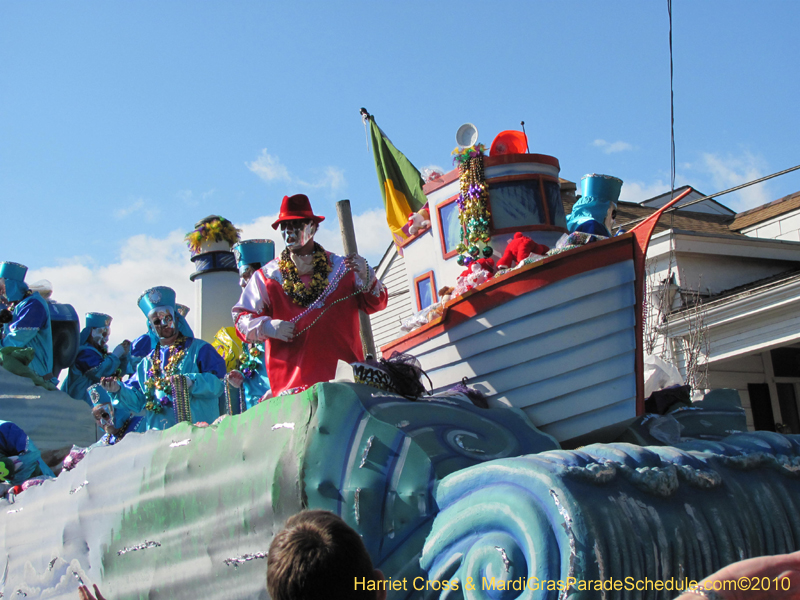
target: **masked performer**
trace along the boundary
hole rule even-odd
[[[2,339],[0,339],[0,346],[5,347],[32,348],[35,356],[30,364],[31,369],[46,380],[52,379],[53,361],[53,348],[50,313],[48,305],[38,292],[32,292],[24,281],[27,267],[13,262],[2,262],[0,266],[0,302],[6,305]]]
[[[106,433],[92,446],[109,446],[118,443],[126,434],[137,431],[145,417],[133,415],[128,408],[121,404],[119,400],[113,401],[108,393],[101,385],[97,384],[91,386],[88,391],[92,404],[92,412],[97,424]]]
[[[569,232],[580,232],[608,237],[612,235],[618,200],[623,181],[615,177],[606,175],[593,174],[584,176],[581,181],[582,195],[572,208],[571,214],[566,218]]]
[[[91,407],[92,402],[87,391],[90,386],[99,382],[101,378],[111,376],[126,367],[130,344],[127,340],[120,344],[109,354],[107,345],[110,333],[110,325],[112,318],[108,315],[101,313],[86,313],[85,327],[80,334],[80,348],[74,364],[70,367],[69,372],[61,386],[61,390],[66,392],[73,398],[86,401]]]
[[[243,410],[249,409],[256,405],[270,390],[270,385],[267,373],[264,349],[264,343],[260,341],[244,342],[242,353],[239,360],[239,368],[228,373],[228,381],[234,387],[240,389],[243,399]],[[232,250],[236,258],[240,276],[240,287],[245,288],[255,272],[274,259],[274,245],[271,240],[256,239],[245,240],[233,246]]]
[[[153,331],[148,320],[148,331],[134,340],[131,345],[130,354],[128,361],[128,374],[135,374],[136,367],[143,358],[150,354],[154,345],[153,340],[157,340],[158,336]],[[190,308],[182,304],[176,303],[176,310],[185,320]],[[189,337],[194,337],[191,329],[187,322],[186,327],[189,332]]]
[[[176,310],[175,291],[167,287],[154,287],[143,293],[137,302],[157,338],[150,354],[140,362],[134,375],[121,386],[114,378],[105,378],[100,382],[110,394],[112,401],[118,401],[132,412],[145,411],[145,429],[166,429],[181,421],[212,423],[219,415],[219,400],[223,390],[222,380],[226,373],[224,361],[212,346],[201,340],[193,338],[185,320]]]
[[[335,374],[337,361],[356,362],[364,359],[359,332],[359,309],[371,314],[385,308],[388,300],[387,291],[363,258],[357,255],[342,257],[326,251],[313,241],[318,225],[325,218],[313,214],[309,200],[304,194],[283,198],[279,217],[272,225],[276,230],[279,226],[286,246],[279,259],[273,260],[254,274],[232,311],[235,327],[246,342],[264,341],[268,374],[274,395],[299,391],[315,383],[332,379]]]

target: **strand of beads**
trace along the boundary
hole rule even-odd
[[[295,334],[295,338],[309,329],[329,310],[335,305],[343,301],[356,296],[368,290],[368,284],[365,285],[348,295],[338,299],[334,301],[323,310],[320,313],[309,325]]]
[[[178,340],[169,351],[170,354],[166,365],[162,370],[161,357],[161,347],[159,343],[150,355],[151,365],[144,383],[144,393],[146,401],[145,407],[149,412],[159,413],[172,404],[171,397],[174,392],[170,376],[175,374],[186,353],[187,339],[180,335]],[[157,393],[160,389],[163,394],[159,399]]]
[[[245,343],[242,352],[239,357],[239,369],[244,376],[246,378],[250,379],[256,375],[259,365],[259,357],[263,352],[254,344]]]
[[[460,179],[460,192],[457,202],[461,227],[461,240],[456,249],[459,254],[457,261],[460,266],[467,266],[482,255],[487,258],[492,256],[494,250],[491,246],[489,198],[488,185],[485,179],[483,160],[485,147],[479,144],[466,148],[454,150],[455,157],[454,162],[458,162]]]
[[[324,302],[337,287],[342,278],[349,272],[342,261],[333,277],[331,277],[328,285],[314,302],[309,305],[303,312],[290,320],[290,322],[295,323],[299,322],[303,317],[311,311],[324,305]]]
[[[170,379],[174,393],[174,399],[173,408],[175,413],[176,423],[183,422],[193,423],[192,419],[187,379],[186,375],[172,375]]]

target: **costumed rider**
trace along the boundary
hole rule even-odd
[[[273,395],[295,393],[321,381],[328,381],[334,377],[338,360],[352,363],[364,360],[359,330],[359,308],[369,314],[385,309],[388,299],[388,292],[363,257],[356,254],[344,257],[327,252],[313,240],[318,226],[325,217],[314,215],[308,198],[302,194],[283,198],[279,216],[272,225],[274,229],[280,228],[286,247],[278,259],[273,260],[253,275],[232,311],[234,323],[240,336],[247,342],[264,341],[268,372]]]
[[[245,411],[256,405],[270,390],[270,385],[266,369],[264,346],[262,341],[244,342],[243,350],[239,360],[239,368],[230,372],[228,376],[228,382],[234,387],[240,389],[244,405],[240,408]],[[239,285],[244,289],[255,272],[274,259],[274,245],[271,240],[259,239],[241,241],[231,248],[236,258],[240,276]]]
[[[61,386],[61,390],[65,392],[75,399],[83,400],[92,406],[92,401],[88,393],[88,388],[92,385],[100,382],[101,378],[122,374],[126,370],[131,344],[127,339],[117,346],[112,352],[108,353],[108,342],[112,317],[106,314],[94,312],[86,313],[84,329],[80,333],[80,348],[74,364],[70,368],[68,374]]]
[[[127,374],[134,374],[138,363],[152,351],[153,345],[152,340],[157,337],[152,330],[150,322],[148,320],[148,331],[134,340],[131,345],[127,368]],[[182,304],[176,303],[176,310],[185,320],[190,308]],[[186,326],[189,332],[189,337],[194,337],[193,333],[187,321]]]
[[[25,275],[28,271],[28,267],[12,262],[2,262],[0,266],[0,301],[8,307],[3,310],[0,320],[3,324],[3,333],[0,346],[7,348],[33,348],[33,359],[29,365],[32,371],[46,380],[53,379],[53,334],[50,324],[50,310],[45,299],[37,292],[30,290],[25,282]]]
[[[112,400],[108,392],[99,384],[94,384],[88,388],[87,393],[92,404],[92,414],[98,427],[104,430],[104,435],[96,442],[87,448],[73,446],[69,454],[63,461],[63,469],[69,471],[76,467],[89,452],[98,447],[112,446],[118,443],[129,433],[138,431],[144,420],[143,416],[134,415],[117,400]]]
[[[92,446],[111,446],[122,440],[126,434],[138,430],[145,417],[135,415],[118,400],[112,400],[109,393],[98,383],[90,387],[88,391],[92,404],[92,414],[97,424],[106,433]]]
[[[571,214],[567,218],[567,225],[570,233],[579,232],[607,237],[611,237],[621,188],[623,183],[620,179],[609,175],[591,174],[583,177],[581,181],[582,197],[573,205]]]
[[[24,280],[28,267],[14,262],[1,262],[0,267],[0,301],[8,307],[2,311],[3,333],[0,343],[1,347],[32,348],[35,353],[29,366],[31,370],[46,380],[53,379],[53,347],[50,312],[47,303],[38,292],[31,291]]]
[[[222,378],[226,375],[225,363],[213,347],[202,340],[193,338],[185,319],[176,310],[175,291],[168,287],[160,286],[146,290],[138,300],[138,306],[148,319],[154,338],[152,352],[140,362],[134,375],[121,385],[115,378],[102,378],[101,385],[109,392],[112,402],[117,401],[132,412],[145,411],[145,429],[166,429],[181,421],[210,424],[219,416],[219,399],[223,392]]]
[[[0,479],[3,494],[12,486],[20,485],[30,479],[41,476],[54,477],[54,473],[41,458],[41,452],[22,429],[14,423],[6,421],[0,421]]]

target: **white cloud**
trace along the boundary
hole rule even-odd
[[[30,283],[45,278],[53,284],[53,300],[72,305],[79,315],[82,328],[85,312],[103,312],[112,316],[111,343],[112,348],[124,339],[133,340],[146,331],[146,320],[136,303],[141,293],[152,286],[167,285],[176,291],[178,302],[195,309],[195,285],[188,278],[194,270],[189,251],[184,241],[184,232],[175,230],[163,239],[141,234],[124,241],[117,257],[111,264],[101,265],[91,256],[78,256],[57,260],[56,264],[30,271],[26,278]],[[391,241],[383,212],[378,209],[353,216],[360,253],[366,257],[372,266],[376,266]],[[272,230],[271,224],[278,215],[267,215],[241,225],[243,239],[262,238],[273,239],[277,253],[284,247],[279,231]],[[342,244],[336,216],[322,223],[316,239],[331,252],[342,253]],[[189,312],[189,323],[194,327],[196,313]]]
[[[607,154],[633,150],[634,146],[627,142],[621,141],[611,142],[601,139],[597,139],[591,144],[594,146],[602,149],[603,152]]]
[[[176,197],[188,206],[194,207],[198,206],[201,200],[204,201],[211,197],[217,189],[213,188],[199,194],[199,201],[193,191],[188,189],[180,190],[176,193]]]
[[[110,314],[113,318],[111,333],[112,347],[124,339],[134,339],[146,331],[145,318],[135,302],[144,290],[157,285],[166,285],[176,290],[178,301],[192,308],[194,301],[194,288],[188,277],[194,270],[188,250],[183,240],[183,232],[175,231],[165,238],[156,238],[144,235],[135,236],[125,241],[116,262],[106,265],[98,265],[93,259],[86,257],[74,257],[60,261],[58,265],[32,270],[26,279],[33,282],[39,279],[48,279],[53,285],[53,299],[73,306],[79,314],[82,328],[85,313],[96,311]],[[191,312],[188,321],[193,324]]]
[[[277,156],[272,155],[268,153],[265,147],[256,160],[246,164],[247,168],[264,180],[269,183],[275,181],[290,181],[291,179],[287,168],[281,164]]]
[[[634,181],[632,182],[625,181],[621,189],[620,196],[620,201],[639,203],[669,191],[671,186],[667,183],[660,180],[647,184],[648,183]]]
[[[137,198],[118,208],[113,213],[116,220],[121,220],[140,212],[148,222],[152,222],[160,213],[160,209],[152,206],[142,198]]]
[[[745,150],[739,155],[728,154],[724,157],[713,153],[704,153],[700,164],[694,166],[700,171],[710,176],[716,191],[721,191],[759,178],[767,174],[767,165],[764,159]],[[772,199],[767,184],[758,184],[723,197],[719,200],[740,212],[767,203]]]
[[[265,147],[255,161],[246,164],[247,168],[257,175],[267,183],[278,182],[284,182],[308,190],[326,190],[332,194],[346,188],[346,178],[342,169],[332,166],[325,167],[317,178],[309,180],[299,178],[290,173],[286,166],[282,164],[277,156],[268,153]]]

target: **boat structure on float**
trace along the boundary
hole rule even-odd
[[[361,534],[376,567],[401,585],[392,587],[389,598],[582,600],[631,597],[671,598],[687,584],[739,559],[800,549],[800,436],[763,432],[726,434],[746,428],[743,411],[684,410],[685,436],[671,447],[648,435],[642,398],[641,315],[644,253],[658,213],[628,233],[555,253],[499,275],[443,305],[440,316],[382,348],[416,354],[434,382],[434,394],[408,398],[377,375],[372,385],[347,381],[323,382],[295,395],[277,397],[204,428],[181,422],[168,430],[126,435],[117,445],[92,449],[75,468],[9,499],[0,512],[0,591],[4,597],[75,599],[79,582],[97,583],[107,598],[195,599],[267,598],[265,574],[269,543],[291,515],[305,508],[334,511]],[[526,153],[485,158],[495,232],[490,242],[498,253],[519,228],[552,247],[564,232],[564,213],[558,193],[558,160]],[[458,275],[452,210],[455,176],[451,173],[427,187],[432,227],[402,244],[407,261],[443,282]],[[574,450],[560,449],[594,434],[614,435],[636,418],[627,438],[654,444],[596,443]],[[490,397],[485,408],[467,388],[446,389],[463,379]],[[667,591],[640,591],[643,580],[673,582]],[[381,368],[369,361],[352,366],[359,379]],[[544,220],[522,222],[535,208]],[[409,274],[409,284],[424,280],[425,272]],[[712,436],[697,424],[710,420]],[[708,407],[725,407],[707,396]],[[597,591],[610,581],[614,591]]]
[[[521,408],[538,429],[555,437],[562,445],[574,446],[586,441],[613,440],[643,411],[642,304],[645,281],[644,257],[654,226],[662,212],[682,199],[681,195],[627,233],[523,262],[438,307],[434,319],[380,348],[385,358],[398,351],[416,356],[436,391],[462,381],[486,394],[490,405]],[[552,249],[567,231],[559,181],[559,159],[542,154],[508,153],[483,157],[493,256],[497,261],[517,231]],[[464,269],[457,246],[461,238],[457,204],[461,190],[458,168],[426,184],[430,226],[401,242],[412,299],[420,296],[421,284],[434,290],[443,282],[453,282]]]

